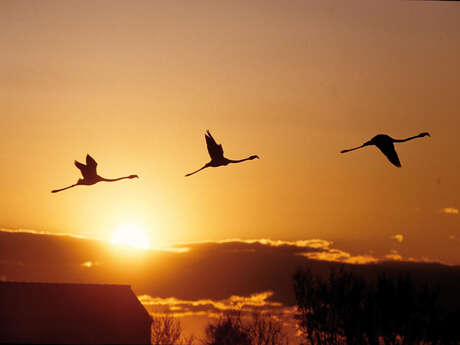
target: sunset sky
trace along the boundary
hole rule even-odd
[[[175,1],[4,1],[0,1],[0,155],[1,167],[0,228],[71,234],[109,241],[118,228],[132,224],[145,231],[152,247],[171,245],[178,242],[220,241],[233,238],[293,241],[317,239],[331,242],[333,247],[354,255],[436,261],[460,265],[460,141],[458,133],[460,126],[460,7],[456,3],[399,1]],[[339,150],[361,144],[380,132],[402,139],[428,130],[433,136],[397,145],[403,168],[394,168],[374,146],[342,156]],[[84,161],[87,152],[96,159],[102,176],[115,177],[138,174],[140,179],[83,186],[53,195],[50,190],[72,184],[81,176],[72,161]],[[204,138],[205,129],[210,130],[229,158],[238,159],[257,153],[262,159],[203,171],[185,179],[184,174],[199,168],[209,160]]]

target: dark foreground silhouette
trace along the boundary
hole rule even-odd
[[[283,345],[296,344],[289,343],[289,339],[285,323],[282,321],[283,314],[274,314],[252,310],[251,312],[238,309],[223,311],[225,312],[219,318],[209,321],[204,331],[204,336],[194,336],[196,335],[185,336],[182,334],[183,328],[179,317],[166,314],[162,316],[154,316],[151,328],[151,343],[157,345]]]
[[[443,305],[440,299],[441,290],[439,285],[429,282],[422,284],[416,282],[410,274],[393,276],[382,274],[375,279],[366,279],[363,275],[346,271],[342,268],[339,272],[332,269],[328,278],[322,279],[312,273],[309,269],[297,272],[294,277],[294,288],[297,302],[299,326],[305,340],[312,345],[332,344],[381,345],[405,344],[409,345],[460,344],[460,332],[458,328],[460,317],[460,308]]]
[[[152,318],[139,301],[129,285],[60,283],[26,282],[8,282],[0,281],[0,344],[146,344],[150,344]]]
[[[260,313],[254,312],[249,315],[242,315],[241,310],[234,310],[226,313],[213,322],[208,323],[205,329],[205,335],[201,342],[204,345],[289,345],[289,340],[283,322],[280,318],[281,315],[266,313]]]
[[[138,175],[131,175],[123,177],[113,179],[109,179],[99,176],[96,171],[97,167],[97,162],[87,153],[86,160],[86,165],[77,161],[74,161],[75,166],[80,170],[83,177],[83,179],[79,179],[76,183],[70,186],[63,188],[50,191],[53,193],[59,192],[79,185],[92,185],[102,181],[107,182],[113,182],[118,181],[123,179],[127,179],[138,178]]]
[[[239,160],[231,160],[224,157],[223,149],[221,144],[217,144],[208,129],[205,137],[209,154],[211,158],[211,161],[203,166],[203,167],[191,173],[184,175],[186,176],[190,176],[208,167],[215,167],[228,165],[230,163],[237,163],[242,162],[248,160],[259,159],[258,155],[253,155],[247,158]]]
[[[404,139],[394,139],[388,135],[382,134],[377,135],[370,140],[371,141],[366,142],[362,145],[351,149],[342,150],[341,153],[344,153],[359,149],[371,145],[376,145],[381,151],[388,159],[391,163],[397,167],[401,167],[400,161],[394,146],[394,143],[405,142],[413,139],[431,135],[427,132],[423,132],[418,135],[414,136]]]

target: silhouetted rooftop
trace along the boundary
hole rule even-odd
[[[93,343],[149,343],[151,318],[128,285],[51,283],[0,282],[0,342],[19,343]]]

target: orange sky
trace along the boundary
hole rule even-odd
[[[427,258],[460,264],[460,213],[443,214],[442,208],[460,209],[460,147],[457,131],[460,126],[459,105],[460,7],[453,3],[386,1],[270,1],[259,2],[237,1],[227,3],[210,1],[183,2],[121,1],[1,1],[0,6],[0,154],[1,168],[0,227],[62,232],[107,239],[120,225],[134,223],[147,231],[153,244],[233,238],[265,238],[291,240],[319,238],[333,241],[353,253],[384,255],[394,250],[405,257]],[[432,137],[400,144],[397,148],[404,168],[393,168],[374,147],[341,156],[339,150],[361,144],[380,132],[399,138],[413,135],[430,130]],[[72,160],[83,160],[88,152],[99,162],[99,173],[110,178],[137,173],[141,179],[79,188],[53,195],[49,190],[74,183],[80,175]],[[228,156],[235,159],[258,153],[262,159],[205,171],[186,179],[183,175],[202,166],[209,158],[205,148],[204,131],[209,128]],[[404,235],[401,243],[390,238],[396,234]]]

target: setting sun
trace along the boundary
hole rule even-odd
[[[135,225],[124,225],[117,229],[113,235],[111,239],[111,243],[119,245],[131,246],[131,247],[143,249],[148,249],[150,246],[150,241],[147,235],[142,229]]]

